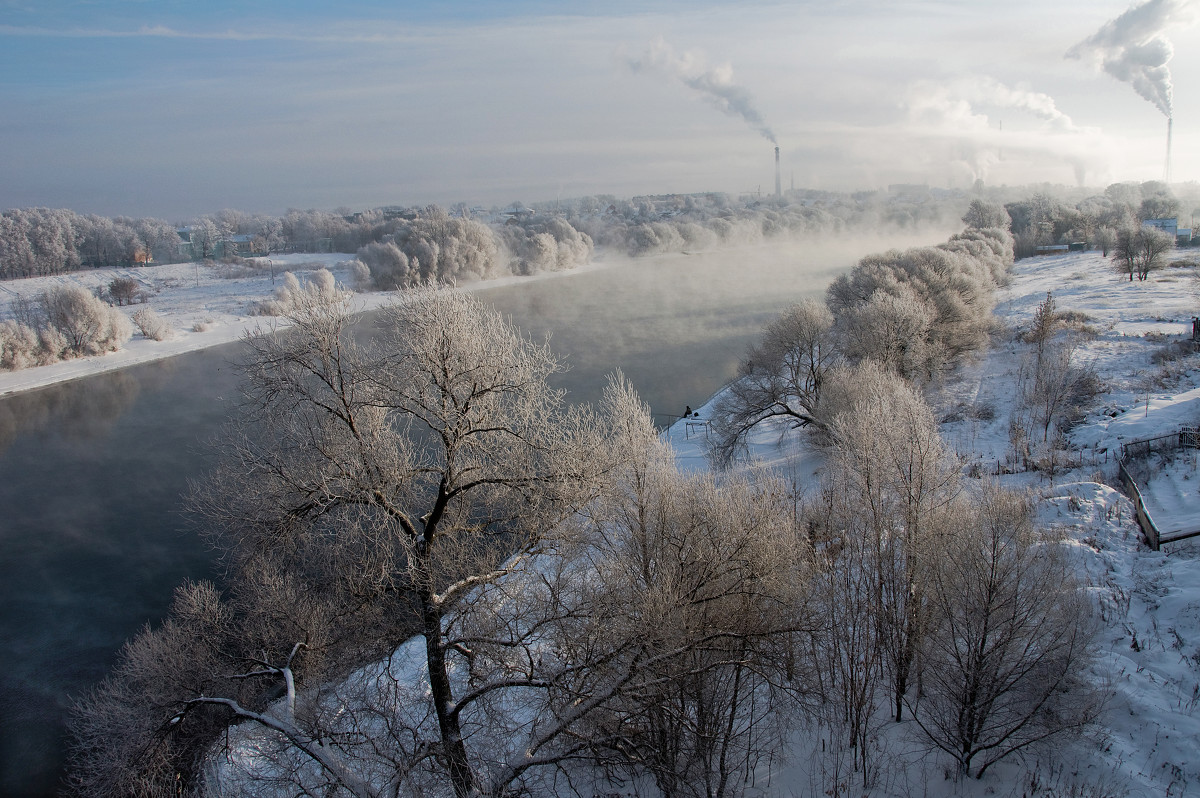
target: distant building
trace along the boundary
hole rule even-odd
[[[1049,245],[1039,245],[1036,249],[1036,254],[1041,255],[1064,253],[1070,251],[1070,245],[1066,244],[1051,244]]]
[[[1168,233],[1174,237],[1178,236],[1178,222],[1177,218],[1163,218],[1159,219],[1148,219],[1143,222],[1143,226],[1154,228]]]
[[[231,237],[222,242],[224,245],[223,250],[223,254],[234,254],[244,257],[259,254],[266,254],[265,248],[255,244],[255,237],[247,234],[239,234]]]
[[[1177,218],[1148,219],[1143,222],[1144,226],[1164,231],[1175,238],[1177,246],[1190,246],[1192,242],[1193,237],[1191,228],[1179,228]]]

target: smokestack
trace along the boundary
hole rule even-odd
[[[1171,166],[1173,117],[1168,117],[1168,130],[1166,158],[1164,173],[1164,183],[1169,185],[1170,181]]]
[[[775,146],[775,193],[776,197],[781,197],[782,193],[781,186],[780,157],[780,150],[779,146]]]

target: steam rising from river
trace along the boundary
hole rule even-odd
[[[766,324],[789,305],[807,296],[822,298],[829,283],[865,255],[892,247],[905,248],[944,240],[952,230],[818,238],[724,248],[694,254],[672,253],[630,259],[607,254],[592,272],[536,285],[493,289],[479,287],[480,298],[494,305],[535,338],[549,332],[551,346],[571,367],[560,384],[575,402],[598,399],[607,374],[618,367],[628,376],[662,424],[688,406],[697,407],[734,375],[747,346],[757,340]]]

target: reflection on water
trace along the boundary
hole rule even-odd
[[[99,375],[88,380],[86,389],[78,390],[46,389],[19,394],[0,402],[0,454],[17,435],[37,431],[52,426],[68,437],[81,440],[102,437],[116,418],[120,416],[131,404],[140,388],[140,383],[123,370]]]
[[[225,347],[171,361],[162,361],[0,400],[3,449],[0,453],[0,669],[0,795],[38,795],[52,792],[58,779],[62,753],[61,723],[74,695],[103,677],[121,643],[146,623],[161,618],[170,601],[172,587],[184,579],[212,577],[211,554],[182,523],[178,503],[188,481],[210,467],[202,444],[226,414],[225,398],[233,393],[232,375],[224,362],[233,352]]]
[[[238,352],[235,344],[0,400],[0,684],[0,795],[52,795],[62,768],[64,718],[73,698],[106,675],[122,642],[166,613],[173,588],[184,580],[215,576],[210,550],[184,522],[179,507],[189,479],[201,476],[212,464],[205,442],[215,436],[232,405],[237,381],[228,361]],[[567,356],[572,369],[558,381],[574,401],[594,401],[612,370],[621,367],[664,423],[687,404],[697,406],[733,374],[739,355],[772,316],[804,295],[820,294],[833,276],[862,255],[882,247],[871,240],[850,251],[809,246],[793,251],[763,247],[694,256],[676,255],[609,265],[592,273],[479,292],[535,338],[550,332],[553,350]]]

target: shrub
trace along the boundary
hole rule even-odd
[[[0,368],[8,370],[17,370],[38,364],[40,345],[36,331],[25,325],[12,320],[0,321]]]
[[[110,298],[119,306],[131,304],[140,300],[142,294],[139,284],[136,279],[125,277],[116,277],[109,283],[107,291]]]
[[[287,271],[283,276],[283,284],[277,288],[273,299],[257,302],[252,305],[250,314],[275,316],[286,315],[299,307],[311,304],[323,305],[333,303],[341,298],[342,293],[337,287],[335,279],[329,269],[321,268],[311,274],[303,285],[293,273]]]
[[[145,338],[157,341],[162,341],[172,337],[173,331],[169,323],[151,308],[147,306],[138,309],[132,316],[132,321],[139,331]]]
[[[75,356],[88,355],[115,350],[132,336],[132,328],[127,317],[78,285],[60,285],[42,294],[41,301],[48,326],[61,334],[66,343],[66,351]]]
[[[359,291],[366,291],[371,289],[373,285],[373,281],[370,269],[367,265],[360,260],[357,259],[350,264],[350,272],[355,289]]]

